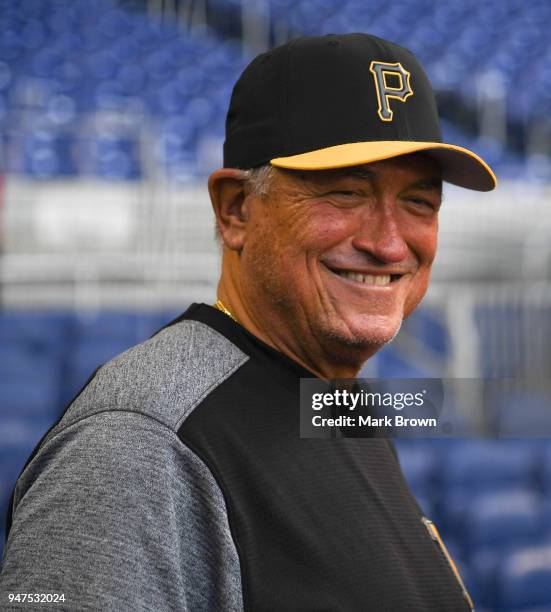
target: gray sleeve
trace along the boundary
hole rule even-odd
[[[126,611],[242,611],[241,577],[237,552],[229,529],[226,506],[220,490],[208,468],[169,428],[149,417],[131,412],[110,412],[106,411],[78,421],[47,440],[19,479],[15,494],[15,510],[0,577],[0,609],[32,609]],[[64,593],[65,604],[20,604],[11,608],[8,603],[8,593]]]

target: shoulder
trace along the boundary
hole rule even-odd
[[[95,413],[106,411],[120,411],[135,412],[158,421],[173,431],[177,431],[184,420],[207,395],[230,376],[248,360],[248,356],[224,336],[204,323],[191,320],[184,320],[163,329],[147,341],[132,348],[111,360],[100,368],[70,406],[56,428],[64,428]]]
[[[205,488],[204,495],[222,508],[220,493],[209,469],[178,436],[178,430],[185,419],[204,398],[248,360],[248,356],[221,334],[204,323],[191,320],[183,320],[164,329],[148,340],[119,355],[100,367],[73,401],[60,419],[47,433],[36,447],[19,479],[15,501],[19,500],[32,485],[47,473],[56,472],[56,483],[66,469],[69,481],[74,477],[94,484],[100,481],[103,489],[123,491],[129,482],[134,487],[138,475],[140,481],[159,484],[164,492],[171,490],[169,483],[178,484],[175,490],[186,491]],[[162,499],[159,490],[152,497]]]
[[[7,530],[9,535],[0,587],[66,592],[85,609],[126,609],[242,610],[240,563],[229,524],[225,499],[213,474],[201,458],[180,439],[177,433],[180,424],[201,401],[249,358],[218,332],[199,322],[186,320],[167,327],[149,340],[129,350],[101,367],[34,451],[15,486]]]

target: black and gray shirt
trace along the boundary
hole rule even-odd
[[[298,612],[465,611],[468,607],[453,572],[421,521],[422,515],[405,482],[391,444],[386,439],[300,439],[299,434],[299,379],[313,374],[259,340],[219,310],[196,303],[170,326],[101,367],[34,451],[15,488],[0,583],[1,609],[8,609],[7,593],[64,593],[65,604],[20,604],[12,609],[223,612],[236,610]]]

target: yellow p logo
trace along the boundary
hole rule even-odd
[[[370,70],[374,77],[378,100],[378,115],[382,121],[392,121],[393,117],[393,112],[390,107],[390,99],[395,99],[405,102],[407,98],[413,94],[410,84],[410,73],[399,63],[391,63],[376,61],[371,61]],[[392,84],[389,79],[395,79],[396,83]]]

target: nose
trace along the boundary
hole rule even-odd
[[[362,211],[358,220],[357,230],[353,238],[352,245],[357,249],[368,253],[382,263],[393,264],[402,262],[409,256],[409,248],[403,234],[403,229],[397,216],[398,212],[391,202],[384,202],[380,201],[372,208]]]

